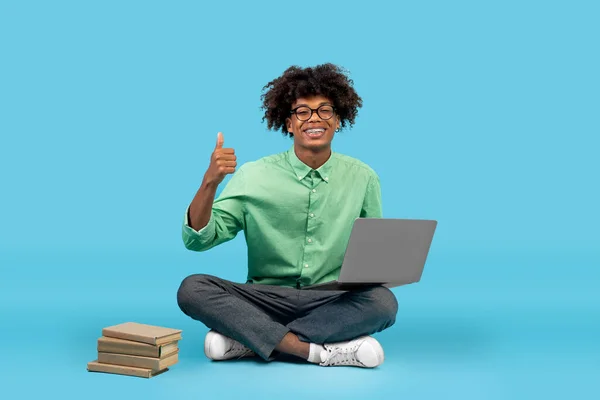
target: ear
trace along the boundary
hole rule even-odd
[[[292,127],[292,123],[290,118],[286,118],[286,124],[288,132],[293,133]]]
[[[337,123],[336,124],[336,130],[340,129],[340,120],[339,116],[336,116]]]

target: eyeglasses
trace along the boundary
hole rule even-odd
[[[306,106],[301,106],[291,111],[291,114],[295,114],[299,121],[306,121],[310,119],[315,111],[316,111],[319,117],[323,120],[327,120],[333,117],[335,109],[329,105],[323,105],[316,109],[312,109]]]

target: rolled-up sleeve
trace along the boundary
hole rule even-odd
[[[245,229],[244,206],[245,196],[245,181],[243,167],[235,172],[221,193],[213,203],[211,215],[208,224],[198,230],[193,229],[189,224],[189,205],[186,210],[182,228],[182,237],[185,247],[190,250],[201,252],[233,239],[239,231]]]

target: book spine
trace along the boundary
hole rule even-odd
[[[126,340],[130,340],[153,345],[157,345],[155,337],[149,337],[135,334],[119,332],[104,328],[102,331],[103,336],[113,337]]]
[[[97,348],[98,352],[114,353],[143,356],[148,357],[159,357],[160,347],[151,348],[143,346],[136,347],[136,346],[132,344],[125,344],[105,342],[99,342]]]
[[[152,377],[152,371],[147,369],[136,368],[132,368],[125,366],[112,365],[108,364],[92,363],[88,363],[87,370],[91,372],[99,372],[115,374],[148,378]]]
[[[161,369],[158,359],[154,359],[127,355],[111,353],[106,353],[98,352],[98,362],[103,363],[120,365],[127,366],[150,369],[154,371]]]

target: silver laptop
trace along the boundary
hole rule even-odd
[[[302,289],[341,290],[350,290],[375,285],[382,285],[389,288],[412,283],[420,281],[437,224],[436,220],[412,219],[365,218],[357,218],[352,229],[338,280],[303,287]]]

